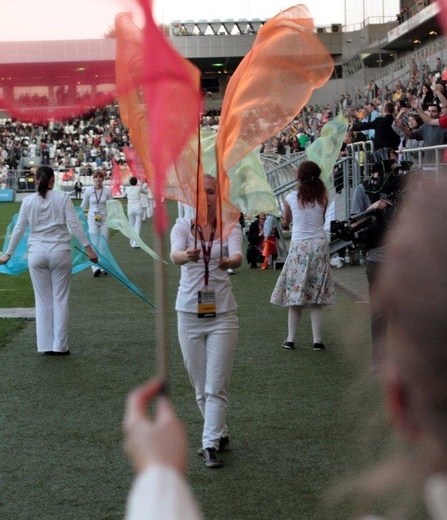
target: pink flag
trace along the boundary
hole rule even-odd
[[[136,112],[135,123],[139,119],[142,125],[134,126],[131,121],[129,127],[132,141],[148,174],[152,177],[149,183],[156,202],[155,217],[155,229],[160,234],[166,229],[168,221],[162,200],[165,194],[165,185],[169,169],[173,167],[193,135],[197,134],[202,103],[200,84],[200,77],[196,69],[171,47],[166,38],[154,22],[151,1],[138,0],[146,20],[141,37],[129,35],[128,30],[132,23],[123,14],[117,17],[117,36],[118,40],[117,59],[117,73],[124,81],[118,85],[119,96],[127,100],[127,107],[124,111],[124,118],[128,117],[131,111]],[[122,43],[131,43],[126,47],[120,44],[120,34],[127,37]],[[132,52],[138,50],[140,44],[142,53]],[[138,138],[139,131],[145,139]],[[140,87],[143,95],[139,97]]]

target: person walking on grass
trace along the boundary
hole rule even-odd
[[[197,404],[204,419],[202,438],[202,445],[198,452],[207,467],[212,468],[222,467],[223,463],[217,452],[228,446],[229,440],[226,421],[229,403],[229,392],[230,380],[239,332],[238,318],[236,313],[237,304],[232,293],[231,284],[227,270],[239,268],[243,259],[241,247],[242,237],[239,224],[235,225],[231,231],[219,229],[216,222],[217,186],[216,178],[205,174],[204,183],[208,206],[208,217],[207,224],[201,228],[193,219],[179,218],[171,231],[171,259],[175,265],[181,265],[181,276],[176,302],[176,308],[178,320],[178,337],[185,364],[195,391]],[[195,247],[195,236],[196,232],[198,237],[200,247]],[[220,236],[229,235],[221,242]]]
[[[6,253],[0,257],[0,264],[7,264],[29,224],[30,230],[28,242],[28,258],[29,270],[35,296],[36,312],[37,351],[49,355],[66,355],[70,353],[68,341],[69,301],[72,263],[71,246],[71,237],[67,225],[84,247],[91,262],[97,262],[98,258],[91,246],[78,219],[68,194],[60,191],[53,191],[55,176],[51,167],[41,166],[36,170],[37,193],[25,198],[22,203],[17,221]]]
[[[108,242],[110,233],[106,224],[107,214],[107,208],[106,204],[108,200],[112,200],[112,195],[110,189],[103,186],[104,178],[104,174],[100,171],[93,173],[94,186],[90,186],[85,190],[81,205],[82,209],[88,210],[88,230],[93,243],[96,248],[100,251],[101,240],[101,236]],[[97,266],[92,266],[93,277],[99,277],[108,273]]]
[[[303,309],[307,306],[310,308],[314,350],[325,350],[322,339],[323,307],[335,303],[335,293],[330,262],[329,247],[324,225],[325,215],[328,203],[328,196],[326,188],[320,178],[321,170],[317,164],[311,161],[304,161],[297,169],[298,190],[289,194],[284,203],[283,225],[287,228],[292,221],[292,235],[289,253],[286,260],[271,297],[271,303],[288,308],[288,335],[282,345],[284,349],[291,350],[295,348],[295,336],[299,326]]]
[[[138,185],[138,179],[133,175],[129,180],[130,186],[125,188],[125,196],[127,197],[128,203],[127,210],[129,222],[131,226],[135,231],[138,236],[140,236],[141,225],[143,220],[143,214],[146,210],[142,204],[142,196],[147,196],[148,191],[143,187]],[[131,240],[129,245],[133,248],[138,248],[139,246],[135,241]]]

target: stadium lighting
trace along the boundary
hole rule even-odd
[[[208,22],[205,20],[198,20],[200,21],[196,24],[198,28],[201,35],[205,35],[206,31],[208,27]]]
[[[229,36],[230,35],[231,35],[233,29],[235,25],[235,24],[233,19],[226,19],[223,23],[223,25]]]
[[[215,35],[218,35],[221,27],[222,26],[222,22],[218,20],[214,19],[213,19],[210,24],[211,28]]]

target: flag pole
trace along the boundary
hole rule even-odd
[[[169,371],[169,356],[167,330],[167,308],[166,269],[166,264],[163,260],[165,239],[165,233],[155,233],[155,250],[159,257],[158,261],[155,262],[154,273],[154,286],[155,290],[157,314],[156,315],[156,333],[157,343],[156,347],[157,359],[157,371],[158,375],[167,388],[168,383]]]

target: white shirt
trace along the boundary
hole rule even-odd
[[[297,191],[294,191],[285,198],[291,208],[293,220],[292,235],[291,241],[295,241],[314,238],[326,238],[326,234],[324,228],[324,215],[325,209],[315,201],[315,205],[308,204],[303,208],[299,202]]]
[[[106,221],[107,215],[106,204],[107,200],[112,200],[112,196],[111,192],[108,187],[103,187],[101,190],[97,191],[91,186],[85,190],[82,201],[81,206],[84,210],[88,208],[88,212],[89,222],[94,221],[94,216],[96,212],[100,213],[104,222]]]
[[[134,482],[128,499],[125,520],[146,520],[150,519],[163,520],[201,520],[202,516],[193,496],[189,485],[184,477],[171,467],[160,465],[155,465],[140,473]]]
[[[89,245],[88,240],[77,217],[72,203],[67,193],[49,190],[44,198],[37,193],[29,196],[24,199],[21,206],[18,219],[6,254],[12,254],[29,224],[30,232],[28,243],[28,252],[39,252],[62,251],[71,249],[70,241],[71,237],[67,222],[71,231],[79,240],[83,246]]]
[[[125,188],[125,193],[128,200],[128,210],[142,209],[141,194],[147,194],[147,190],[139,186],[130,186]]]
[[[202,252],[198,262],[189,262],[181,266],[181,277],[175,307],[177,311],[197,313],[198,301],[198,292],[204,289],[204,277],[205,269]],[[232,293],[232,285],[227,271],[218,268],[218,262],[221,257],[221,243],[220,238],[216,237],[212,245],[209,267],[210,274],[208,288],[215,291],[216,309],[217,314],[237,310],[237,304]],[[177,251],[184,251],[190,247],[194,247],[194,237],[191,231],[191,219],[178,218],[171,232],[171,254]],[[231,256],[236,253],[242,254],[242,236],[240,225],[236,224],[224,242],[222,256]],[[200,239],[198,238],[197,247],[201,247]]]

